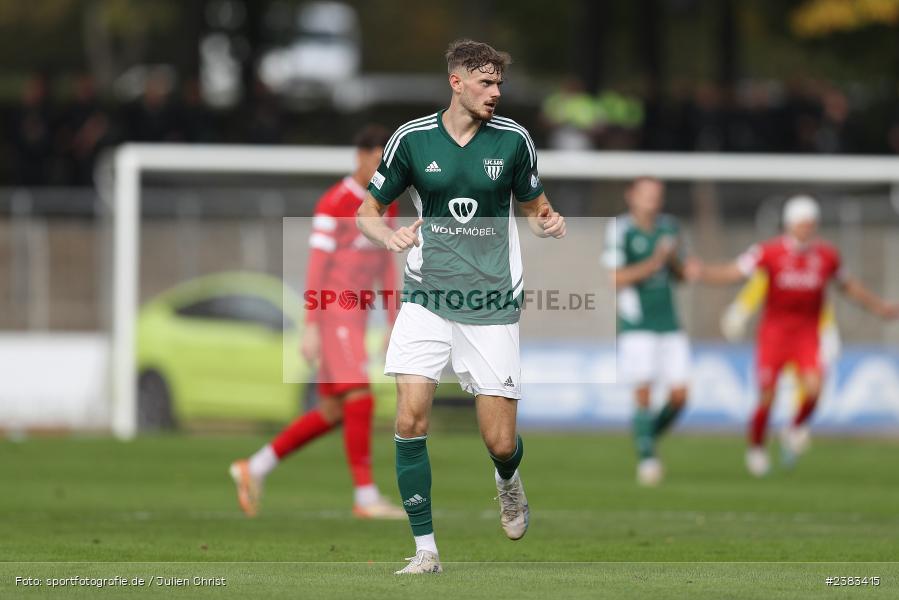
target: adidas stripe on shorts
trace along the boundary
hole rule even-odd
[[[450,360],[461,386],[466,392],[476,395],[490,395],[521,399],[521,374],[518,324],[476,325],[460,323],[446,319],[415,303],[404,302],[393,328],[386,356],[385,375],[394,376],[400,374],[419,375],[439,382],[441,374]]]

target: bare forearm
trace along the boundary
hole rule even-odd
[[[387,248],[387,241],[394,231],[390,228],[382,217],[383,211],[375,199],[370,196],[360,205],[356,215],[356,224],[359,230],[372,242],[382,248]]]
[[[627,287],[649,278],[663,266],[663,262],[658,257],[654,256],[639,263],[626,267],[616,269],[614,275],[614,282],[616,287]]]
[[[669,260],[668,265],[675,278],[679,281],[683,281],[686,280],[686,276],[684,263],[677,257],[673,257],[673,258]]]
[[[851,280],[844,283],[843,290],[846,296],[861,307],[874,314],[881,316],[887,311],[888,307],[886,302],[881,298],[869,290],[859,282]]]
[[[566,224],[563,216],[553,209],[545,194],[541,193],[537,198],[519,203],[519,208],[528,219],[529,226],[535,235],[542,238],[563,238],[566,233]]]
[[[383,220],[378,216],[373,216],[357,214],[356,222],[359,229],[368,239],[381,248],[387,248],[387,241],[394,231],[385,224]]]
[[[747,276],[734,263],[723,265],[703,265],[699,279],[703,283],[715,285],[725,285],[738,283],[744,280]]]
[[[538,216],[542,211],[547,212],[553,210],[548,200],[543,195],[537,199],[537,202],[530,207],[527,216],[528,224],[533,233],[540,238],[549,237],[549,235],[545,232]]]

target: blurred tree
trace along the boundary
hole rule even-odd
[[[570,70],[578,75],[588,93],[595,94],[599,91],[603,82],[603,67],[605,39],[605,26],[608,21],[608,8],[606,0],[580,0],[575,10],[571,12],[571,17],[574,21],[571,28],[574,36],[575,42],[570,60]]]
[[[732,97],[734,90],[734,86],[740,74],[738,67],[739,43],[739,29],[736,21],[737,17],[734,0],[721,0],[717,8],[719,21],[717,30],[718,38],[719,58],[717,80],[728,97]]]
[[[648,84],[650,96],[656,96],[664,87],[663,49],[665,46],[664,9],[659,0],[640,0],[637,16],[637,26],[634,32],[634,38],[637,42],[637,50],[640,63]]]
[[[245,17],[240,31],[243,55],[239,57],[242,65],[241,74],[241,81],[243,93],[244,110],[252,110],[254,91],[257,85],[257,75],[256,70],[264,48],[263,18],[267,10],[269,4],[267,0],[242,0],[245,7]]]
[[[855,31],[873,25],[899,26],[899,0],[806,0],[802,5],[792,11],[790,18],[790,26],[795,35],[802,38],[811,38],[822,37],[838,32]]]
[[[798,75],[835,80],[881,82],[886,78],[893,80],[899,73],[899,23],[892,17],[899,0],[783,0],[778,2],[753,2],[741,8],[741,25],[747,29],[745,56],[750,67],[748,73],[758,77],[789,78]]]
[[[170,2],[142,2],[138,0],[92,0],[81,5],[83,39],[90,69],[101,87],[108,89],[114,79],[128,67],[143,60],[146,56],[149,37],[153,32],[171,30],[178,21],[179,11],[177,6]]]

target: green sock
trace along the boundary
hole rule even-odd
[[[664,405],[655,418],[652,425],[653,436],[658,437],[668,429],[674,422],[683,408],[682,404],[674,404],[669,402]]]
[[[653,421],[649,408],[638,407],[634,416],[633,425],[633,430],[638,456],[641,459],[652,458],[654,454]]]
[[[507,480],[512,478],[522,459],[523,455],[523,441],[520,435],[517,436],[516,449],[512,456],[504,460],[502,460],[490,454],[496,468],[497,472],[501,478]]]
[[[427,436],[404,439],[395,434],[397,480],[402,501],[408,516],[414,536],[427,535],[433,533],[431,505],[431,472],[426,442]]]

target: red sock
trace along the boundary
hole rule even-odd
[[[271,443],[272,448],[279,459],[294,451],[333,428],[333,425],[327,422],[318,410],[314,409],[300,417],[287,426]]]
[[[749,439],[751,445],[756,446],[760,446],[764,444],[770,407],[769,405],[759,404],[750,422]]]
[[[370,392],[363,395],[357,396],[344,403],[344,441],[347,459],[355,487],[373,484],[371,465],[371,433],[374,401],[372,396]]]
[[[802,403],[794,419],[793,426],[797,426],[801,425],[808,420],[815,410],[817,401],[817,397],[806,396]]]

